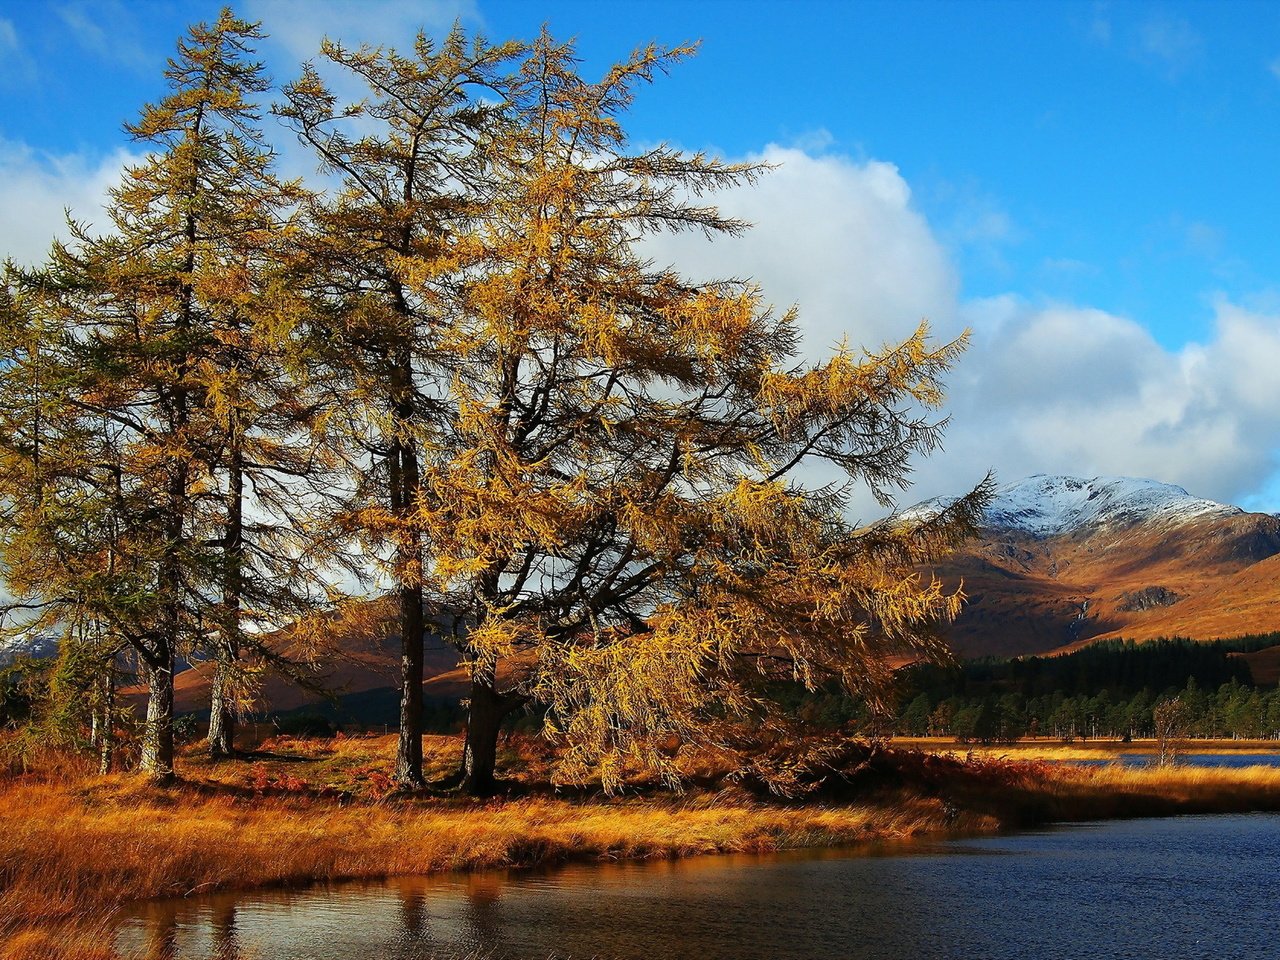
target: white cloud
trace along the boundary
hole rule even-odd
[[[245,17],[263,22],[263,30],[298,63],[317,57],[322,39],[327,38],[354,46],[364,43],[409,49],[420,28],[432,33],[448,29],[457,20],[476,24],[480,19],[474,0],[377,0],[373,2],[355,2],[351,0],[249,0],[244,5]]]
[[[55,237],[67,238],[65,211],[69,209],[77,220],[105,227],[105,217],[102,206],[109,188],[117,182],[124,165],[139,159],[121,149],[102,157],[77,154],[41,155],[22,143],[0,140],[0,223],[5,224],[0,239],[0,259],[11,257],[21,263],[33,265],[42,261]]]
[[[925,315],[942,338],[967,325],[973,329],[973,343],[949,378],[951,423],[944,451],[918,464],[915,487],[901,498],[905,502],[963,490],[993,467],[1005,481],[1039,472],[1132,475],[1182,484],[1195,494],[1257,506],[1280,486],[1280,376],[1280,309],[1271,312],[1220,302],[1211,339],[1176,350],[1165,349],[1140,322],[1087,306],[1034,304],[1012,295],[959,304],[957,271],[936,230],[912,205],[910,188],[894,165],[772,146],[756,158],[781,165],[756,185],[715,197],[724,211],[756,224],[745,237],[707,243],[695,237],[655,238],[648,250],[660,263],[675,263],[691,278],[738,276],[760,281],[767,299],[781,306],[798,303],[809,355],[820,356],[843,336],[868,347],[903,336]],[[878,514],[868,497],[853,502],[854,514],[865,519]]]
[[[709,243],[696,235],[662,236],[649,240],[648,253],[660,264],[674,263],[694,279],[733,277],[761,282],[767,300],[783,308],[797,303],[808,349],[815,356],[828,353],[832,345],[847,337],[851,344],[873,346],[908,335],[923,317],[931,320],[941,336],[959,332],[955,322],[958,279],[944,248],[911,202],[911,190],[895,165],[878,161],[857,162],[838,155],[818,155],[775,145],[748,159],[778,165],[753,187],[742,187],[708,198],[728,214],[754,224],[742,238],[721,238]]]
[[[965,312],[976,319],[974,345],[955,373],[951,394],[954,417],[945,453],[921,467],[919,493],[954,492],[954,480],[993,465],[1006,481],[1038,472],[1141,476],[1181,484],[1195,494],[1233,502],[1255,497],[1276,479],[1280,446],[1280,381],[1273,374],[1280,366],[1280,316],[1255,313],[1224,301],[1217,306],[1213,338],[1172,351],[1163,348],[1140,323],[1098,310],[1071,306],[1034,307],[1006,298],[970,306]]]

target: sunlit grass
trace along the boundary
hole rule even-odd
[[[597,795],[558,797],[537,781],[545,772],[546,751],[536,740],[508,743],[506,760],[517,781],[514,794],[488,803],[432,794],[404,798],[389,792],[394,737],[275,742],[257,759],[212,763],[193,754],[183,758],[180,786],[163,791],[127,774],[100,778],[68,759],[0,779],[0,960],[56,956],[79,960],[106,960],[111,911],[128,900],[264,886],[539,864],[568,859],[605,860],[688,856],[715,852],[753,852],[951,833],[974,833],[1049,821],[1280,808],[1280,768],[1259,766],[1240,769],[1080,767],[972,755],[945,757],[915,750],[882,755],[871,771],[802,802],[773,801],[724,784],[681,795],[653,791],[616,798]],[[451,738],[428,739],[428,768],[443,776],[456,761],[457,742]],[[704,757],[700,774],[717,772]]]
[[[953,824],[941,800],[904,796],[899,804],[788,805],[757,801],[741,791],[565,800],[546,793],[485,802],[443,797],[384,798],[394,738],[345,741],[272,743],[276,759],[218,763],[186,758],[181,786],[162,791],[133,776],[92,777],[78,768],[46,769],[0,782],[0,956],[41,956],[49,924],[70,920],[77,931],[127,900],[261,886],[540,864],[569,858],[606,860],[686,856],[717,852],[760,852],[793,847],[851,843],[878,837],[903,838]],[[457,743],[443,738],[428,744],[429,762],[447,770]],[[963,823],[967,830],[993,827],[980,815]],[[536,755],[537,746],[515,745],[509,760],[521,751]]]
[[[1158,746],[1154,739],[1138,739],[1126,742],[1118,739],[1097,739],[1067,743],[1051,738],[1023,740],[1010,744],[960,744],[951,737],[919,737],[915,738],[894,738],[891,743],[895,747],[942,754],[959,752],[988,757],[1006,757],[1017,760],[1050,760],[1064,762],[1083,760],[1115,760],[1119,754],[1157,754]],[[1206,739],[1184,739],[1177,742],[1179,753],[1227,753],[1243,755],[1280,754],[1280,742],[1260,740]]]

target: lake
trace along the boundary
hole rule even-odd
[[[551,956],[627,960],[760,960],[771,958],[898,960],[1055,960],[1059,958],[1158,958],[1172,960],[1276,957],[1280,943],[1280,814],[1253,814],[1103,822],[1014,835],[763,856],[720,856],[669,862],[570,867],[531,873],[490,873],[203,897],[138,905],[120,928],[117,946],[133,955],[166,960],[395,960],[464,956],[545,960]]]
[[[1252,766],[1280,767],[1280,753],[1251,753],[1243,752],[1211,753],[1179,752],[1176,756],[1177,766],[1220,768],[1243,768]],[[1048,762],[1092,766],[1102,766],[1113,763],[1133,767],[1155,766],[1158,762],[1157,754],[1150,753],[1136,753],[1122,752],[1105,759],[1079,759]]]

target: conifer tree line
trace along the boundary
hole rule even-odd
[[[835,691],[793,692],[793,708],[811,728],[855,728],[875,736],[947,736],[961,742],[1010,743],[1028,737],[1070,740],[1151,738],[1157,735],[1156,711],[1173,703],[1178,737],[1280,739],[1280,690],[1265,672],[1259,682],[1244,655],[1280,646],[1280,633],[1209,642],[1180,638],[1146,641],[1104,640],[1064,655],[1008,659],[984,658],[947,666],[917,665],[898,672],[895,714],[890,718],[871,714],[863,704]]]
[[[1142,689],[1131,696],[1113,694],[1104,689],[1093,695],[1070,695],[1059,692],[1029,698],[1017,693],[965,697],[956,695],[935,701],[926,693],[919,694],[906,705],[891,726],[892,732],[902,736],[950,736],[960,742],[1011,743],[1026,737],[1047,737],[1068,742],[1095,738],[1118,739],[1154,738],[1157,734],[1156,709],[1163,704],[1177,703],[1178,712],[1177,736],[1219,739],[1280,739],[1280,690],[1259,688],[1234,678],[1216,687],[1204,688],[1192,678],[1182,687],[1171,687],[1161,690]]]
[[[667,231],[731,237],[748,227],[704,201],[708,192],[748,186],[767,170],[662,146],[636,151],[623,125],[635,92],[694,51],[646,46],[593,80],[585,77],[573,48],[544,33],[533,41],[494,44],[456,28],[441,40],[420,33],[411,51],[327,42],[291,82],[273,86],[255,54],[262,30],[228,11],[188,32],[166,70],[167,92],[126,128],[147,153],[111,190],[106,224],[76,221],[38,269],[6,264],[0,298],[0,552],[8,593],[3,631],[59,639],[46,715],[84,717],[108,769],[121,674],[135,674],[147,688],[139,767],[160,783],[174,778],[174,674],[185,662],[213,663],[208,749],[217,757],[235,752],[235,727],[262,669],[307,673],[283,654],[282,629],[296,650],[368,596],[388,596],[401,653],[401,712],[395,778],[405,789],[422,785],[423,634],[453,642],[470,676],[465,743],[456,782],[470,793],[493,789],[500,723],[535,704],[562,753],[560,776],[616,784],[636,769],[675,779],[679,745],[700,745],[742,758],[788,734],[796,719],[767,692],[783,681],[815,689],[831,682],[875,705],[885,700],[894,657],[945,658],[940,631],[962,600],[916,568],[970,532],[990,489],[987,481],[927,522],[854,525],[846,515],[851,491],[868,486],[886,507],[941,437],[942,380],[965,342],[934,343],[923,323],[906,341],[868,352],[841,345],[819,362],[803,362],[796,310],[774,311],[751,281],[690,278],[645,256],[644,238]],[[295,139],[314,159],[314,178],[281,179],[272,144]],[[815,463],[840,482],[806,482]]]

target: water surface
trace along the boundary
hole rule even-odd
[[[552,956],[612,960],[851,960],[1055,960],[1059,958],[1266,959],[1280,955],[1280,815],[1256,814],[1110,822],[1063,827],[1036,833],[876,848],[872,851],[699,858],[674,862],[571,867],[538,873],[493,873],[197,898],[141,905],[120,930],[118,946],[158,960],[411,960],[481,951],[485,957],[545,960]]]
[[[1237,769],[1253,766],[1280,767],[1280,753],[1261,753],[1231,752],[1221,753],[1179,752],[1175,759],[1176,766],[1187,767],[1228,768]],[[1067,760],[1050,762],[1090,766],[1103,766],[1114,763],[1129,767],[1144,767],[1158,765],[1158,755],[1151,753],[1122,752],[1108,758]]]

